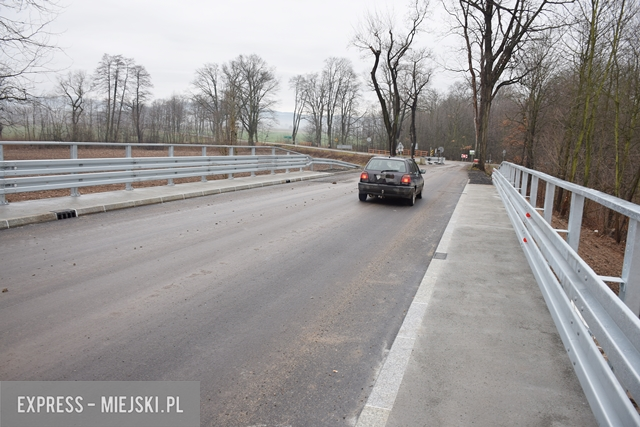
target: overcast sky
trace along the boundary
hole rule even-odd
[[[362,58],[360,52],[349,44],[355,30],[368,10],[394,8],[398,14],[405,14],[406,0],[144,0],[60,0],[65,7],[54,22],[51,30],[59,35],[56,43],[63,51],[56,54],[54,63],[50,65],[57,69],[84,70],[92,74],[104,54],[121,55],[134,59],[136,63],[145,67],[152,77],[154,98],[167,98],[174,94],[182,94],[188,91],[196,70],[207,63],[225,63],[241,55],[256,54],[264,59],[270,67],[274,67],[281,86],[278,97],[281,101],[276,108],[281,111],[291,111],[293,107],[293,95],[288,89],[288,80],[295,75],[322,71],[324,60],[330,57],[347,57],[353,61],[355,71],[360,74],[371,68],[371,57]],[[432,47],[441,42],[432,34],[422,34],[421,42]],[[451,79],[438,76],[434,82],[441,86],[451,83]]]

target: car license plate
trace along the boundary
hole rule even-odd
[[[394,175],[392,174],[381,174],[379,175],[377,174],[375,175],[376,181],[390,179],[394,179]]]

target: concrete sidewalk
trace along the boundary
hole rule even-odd
[[[357,424],[358,427],[437,426],[592,426],[597,425],[515,233],[496,189],[491,185],[468,184],[463,193],[417,293]]]
[[[329,173],[307,171],[267,175],[258,175],[254,177],[246,177],[181,184],[170,186],[164,186],[137,188],[131,191],[124,190],[100,193],[85,194],[78,197],[61,197],[11,203],[7,205],[0,205],[0,229],[6,229],[39,222],[53,221],[58,219],[56,212],[65,211],[74,211],[76,216],[146,205],[186,199],[196,197],[293,182],[329,176]]]

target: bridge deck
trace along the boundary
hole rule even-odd
[[[518,426],[596,426],[595,421],[504,208],[495,188],[491,185],[468,184],[461,197],[417,294],[358,422],[357,426]],[[203,192],[220,192],[279,183],[284,179],[295,181],[327,174],[305,172],[248,178],[125,191],[17,203],[0,207],[0,228],[56,219],[51,210],[76,209],[81,214],[191,197]]]

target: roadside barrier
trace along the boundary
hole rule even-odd
[[[351,168],[360,166],[354,164],[328,159],[315,159],[309,156],[274,147],[238,146],[136,144],[95,143],[17,142],[3,141],[0,145],[0,205],[7,204],[5,195],[16,193],[70,188],[72,196],[80,196],[78,188],[83,187],[110,184],[126,184],[126,190],[133,190],[132,183],[155,180],[167,180],[168,185],[174,185],[174,179],[200,177],[202,181],[207,181],[207,176],[218,175],[227,175],[230,180],[234,174],[263,172],[268,171],[274,174],[279,170],[289,173],[289,169],[301,169],[311,167],[315,164],[325,164]],[[26,160],[4,161],[2,147],[6,145],[68,146],[70,150],[70,159]],[[87,147],[119,147],[125,149],[125,158],[92,158],[78,159],[78,146]],[[132,157],[132,147],[152,148],[168,150],[168,157]],[[187,147],[201,149],[201,156],[174,156],[175,147],[183,148]],[[229,155],[207,156],[207,147],[226,151]],[[251,154],[239,155],[235,154],[240,150],[246,151]]]
[[[640,426],[640,418],[627,393],[633,398],[640,399],[640,261],[640,232],[637,225],[640,220],[640,206],[598,191],[579,186],[511,163],[504,162],[493,173],[493,181],[501,197],[570,359],[599,426]],[[624,263],[621,277],[599,277],[577,253],[585,198],[629,217],[629,222]],[[551,225],[554,195],[557,188],[562,188],[572,194],[568,230],[555,230]],[[546,184],[543,207],[538,208],[538,187]],[[620,297],[615,295],[604,282],[615,282],[620,284]]]

